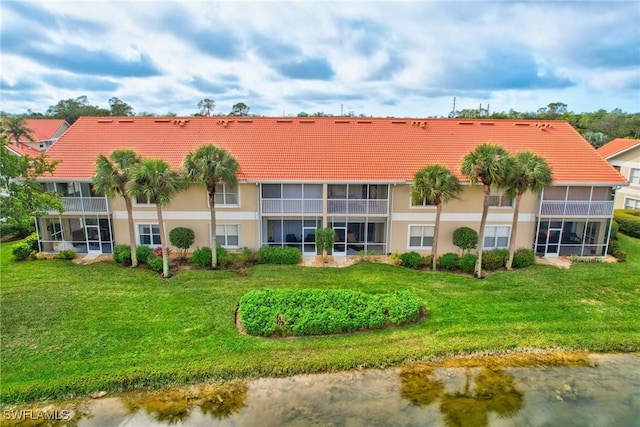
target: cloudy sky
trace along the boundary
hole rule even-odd
[[[1,1],[1,110],[13,113],[44,111],[59,100],[86,95],[91,104],[107,108],[109,98],[115,96],[134,107],[135,112],[194,114],[199,100],[212,97],[216,104],[214,113],[227,113],[236,102],[244,102],[258,115],[294,115],[302,111],[336,114],[351,112],[357,115],[421,117],[448,115],[456,96],[458,109],[490,105],[491,111],[533,111],[554,101],[566,102],[570,110],[579,112],[618,108],[631,112],[640,112],[640,1],[536,1],[522,2],[500,1],[299,1],[295,2],[95,1]]]

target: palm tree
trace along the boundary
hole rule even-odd
[[[545,187],[551,184],[552,180],[552,170],[550,166],[544,158],[538,156],[531,151],[516,153],[513,158],[513,167],[505,193],[508,197],[515,198],[513,217],[509,245],[509,257],[506,266],[507,269],[511,269],[515,251],[515,243],[517,232],[518,218],[520,203],[523,194],[529,190],[539,193]]]
[[[135,233],[132,210],[132,201],[127,191],[131,178],[130,173],[133,167],[138,166],[142,161],[141,157],[132,150],[115,150],[108,157],[101,154],[96,161],[96,167],[95,172],[92,178],[92,184],[95,192],[110,197],[121,195],[124,199],[128,217],[129,233],[132,266],[136,267],[138,263],[136,253],[136,248]]]
[[[482,249],[484,242],[486,221],[488,212],[490,196],[490,191],[492,186],[500,188],[504,186],[508,178],[511,169],[512,159],[508,152],[500,146],[492,144],[487,142],[479,145],[462,159],[461,172],[469,178],[472,184],[482,183],[484,187],[483,209],[480,226],[480,242],[476,264],[476,277],[482,278]]]
[[[159,226],[163,263],[163,277],[169,277],[168,256],[166,242],[166,236],[162,213],[162,206],[167,205],[175,194],[183,188],[183,180],[179,173],[171,169],[169,164],[163,160],[153,159],[145,159],[137,166],[131,170],[131,183],[127,191],[130,197],[137,197],[155,201]]]
[[[415,173],[413,187],[411,195],[414,204],[420,204],[425,199],[431,204],[436,205],[436,215],[432,248],[432,268],[436,271],[437,259],[437,247],[442,204],[457,196],[463,190],[458,180],[447,167],[437,164],[423,168]]]
[[[16,116],[8,116],[4,118],[3,117],[2,126],[10,137],[14,140],[17,147],[20,147],[20,139],[23,137],[31,142],[35,141],[32,135],[33,131],[27,126],[26,119],[22,117]]]
[[[239,165],[236,159],[225,149],[219,148],[212,144],[208,144],[200,147],[194,151],[187,154],[183,162],[183,168],[186,179],[190,182],[196,183],[206,188],[209,199],[211,227],[210,232],[210,245],[212,253],[212,268],[215,268],[217,264],[216,247],[216,231],[215,202],[216,184],[223,183],[229,186],[236,184]]]

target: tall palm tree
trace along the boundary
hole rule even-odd
[[[215,268],[217,264],[216,247],[216,229],[215,204],[216,184],[223,183],[229,186],[237,184],[238,161],[227,150],[217,147],[212,144],[206,144],[187,154],[183,162],[183,170],[187,180],[205,187],[207,191],[209,199],[211,228],[210,231],[210,244],[212,255],[212,268]]]
[[[490,191],[492,186],[500,188],[504,187],[508,179],[512,163],[512,159],[509,154],[503,147],[493,144],[487,142],[479,145],[462,159],[461,170],[462,174],[467,176],[472,184],[481,183],[484,187],[483,209],[480,226],[480,242],[475,270],[476,277],[482,278],[482,249],[484,244],[485,230],[490,198]]]
[[[513,158],[513,168],[508,182],[505,188],[505,193],[508,197],[515,198],[513,217],[509,245],[509,257],[506,266],[507,269],[511,269],[515,251],[515,244],[517,232],[518,218],[520,203],[523,194],[529,190],[538,193],[545,187],[551,184],[552,180],[552,169],[545,159],[529,151],[516,153]]]
[[[99,155],[96,161],[95,172],[92,178],[92,184],[95,192],[109,197],[113,197],[119,195],[124,198],[128,219],[132,266],[136,267],[138,263],[136,253],[136,248],[135,233],[132,210],[132,201],[130,196],[127,191],[131,178],[130,173],[133,167],[137,166],[142,162],[142,158],[132,150],[123,150],[114,150],[108,157],[104,155]]]
[[[17,147],[20,147],[20,139],[24,137],[26,139],[32,142],[35,141],[32,135],[33,130],[29,128],[26,122],[25,118],[17,116],[8,116],[3,118],[2,122],[2,126],[5,130],[8,135],[14,140]]]
[[[153,159],[145,159],[137,166],[131,170],[131,183],[127,191],[130,197],[136,197],[145,198],[155,201],[159,226],[163,263],[163,273],[164,277],[169,277],[168,257],[166,241],[167,241],[162,212],[162,206],[167,205],[175,194],[183,188],[183,180],[179,173],[171,169],[169,164],[163,160]]]
[[[439,164],[435,164],[424,168],[415,173],[413,187],[411,195],[414,204],[420,204],[425,199],[430,203],[436,205],[436,215],[432,248],[432,268],[436,271],[437,259],[437,248],[442,204],[457,196],[462,190],[461,184],[448,168]]]

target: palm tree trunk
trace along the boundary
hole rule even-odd
[[[434,228],[434,238],[432,246],[432,270],[436,272],[437,266],[437,248],[439,232],[440,223],[440,219],[442,207],[441,202],[436,205],[436,216]]]
[[[166,237],[163,219],[162,214],[162,208],[160,204],[156,204],[158,221],[159,223],[160,239],[162,251],[163,267],[163,276],[168,279],[169,275],[169,269],[167,248],[165,243],[166,241]]]
[[[475,270],[476,270],[476,278],[482,278],[482,257],[485,234],[486,223],[488,212],[490,196],[490,186],[486,185],[484,187],[484,192],[483,209],[480,226],[480,235],[478,253]]]
[[[215,205],[215,187],[209,191],[210,218],[211,223],[210,238],[210,244],[212,255],[212,260],[211,267],[215,269],[217,266],[217,253],[216,230]]]
[[[126,208],[128,215],[128,220],[129,234],[131,255],[132,267],[136,267],[138,265],[137,254],[136,250],[137,246],[135,238],[135,230],[133,216],[132,207],[132,203],[131,198],[125,195],[124,197],[125,201]],[[127,194],[123,192],[122,194]]]
[[[515,201],[512,223],[510,235],[509,248],[509,256],[508,260],[506,264],[506,269],[509,270],[511,269],[515,252],[515,241],[517,233],[518,218],[521,198],[523,193],[519,191],[516,196]]]

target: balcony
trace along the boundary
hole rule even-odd
[[[541,216],[573,216],[606,217],[610,217],[613,212],[614,202],[612,201],[555,201],[542,201],[539,210]]]
[[[107,198],[103,197],[60,197],[63,205],[64,212],[108,212],[109,210]]]
[[[322,199],[262,199],[262,213],[269,214],[322,214]]]
[[[327,210],[328,214],[368,215],[386,215],[388,212],[388,200],[384,199],[329,199],[327,202]]]

